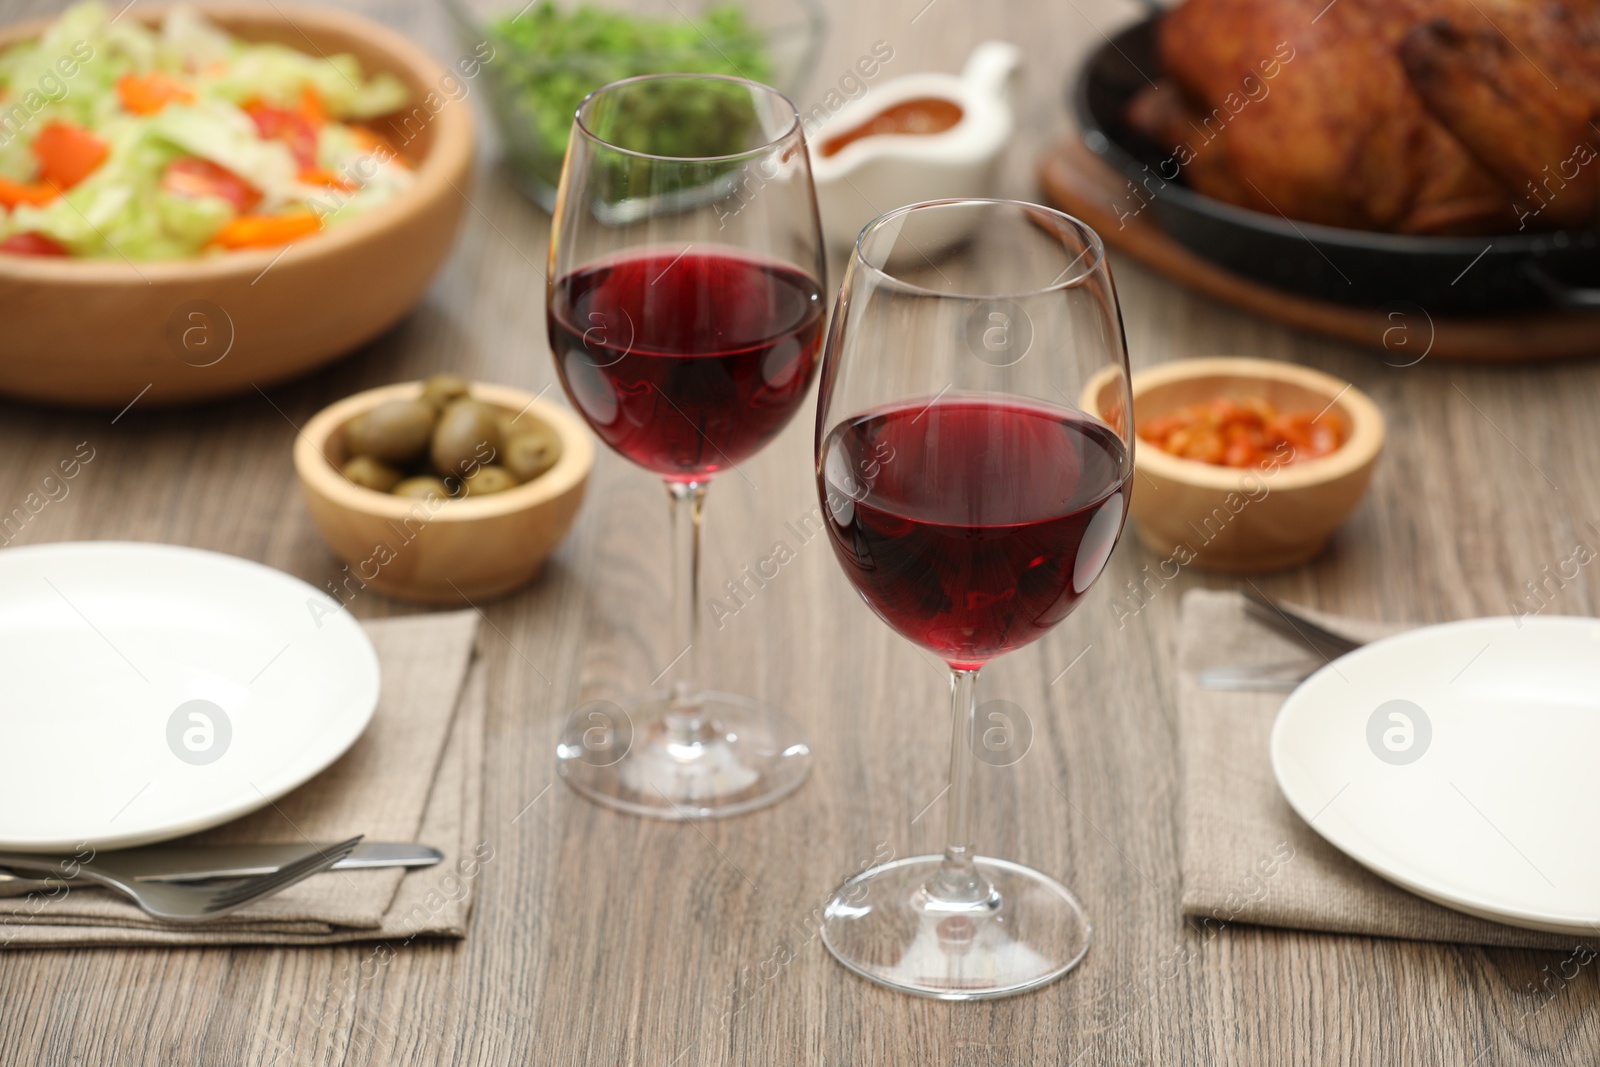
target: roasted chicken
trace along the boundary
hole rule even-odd
[[[1190,185],[1215,198],[1291,219],[1370,230],[1422,234],[1491,234],[1533,229],[1600,226],[1600,0],[1189,0],[1162,19],[1157,38],[1165,78],[1131,101],[1128,118],[1136,128],[1165,148]]]

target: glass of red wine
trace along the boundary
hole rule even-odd
[[[992,659],[1037,640],[1070,613],[1102,571],[1122,529],[1134,464],[1127,357],[1119,308],[1100,238],[1078,220],[1047,208],[1015,201],[961,200],[912,205],[881,216],[862,231],[847,269],[827,341],[816,433],[816,478],[834,551],[848,579],[873,611],[896,632],[942,658],[950,666],[953,732],[945,852],[877,865],[844,883],[824,911],[823,940],[841,963],[871,980],[907,992],[953,1000],[1001,996],[1037,987],[1071,970],[1088,949],[1091,927],[1076,897],[1054,878],[1016,863],[975,854],[972,789],[974,761],[982,755],[974,695],[980,669]],[[1106,422],[1084,411],[1078,399],[1090,388],[1113,415]]]
[[[820,354],[825,270],[817,209],[802,125],[792,102],[771,88],[739,78],[667,73],[615,82],[588,96],[577,111],[554,210],[547,303],[548,337],[562,384],[574,406],[608,446],[666,481],[673,515],[677,633],[663,661],[671,689],[617,704],[593,702],[570,717],[558,746],[559,770],[571,786],[595,801],[637,814],[679,819],[734,815],[770,804],[798,787],[807,772],[811,750],[795,724],[770,706],[698,685],[698,571],[703,502],[712,476],[745,462],[780,432],[808,397]]]

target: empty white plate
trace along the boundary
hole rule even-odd
[[[379,668],[372,644],[358,624],[323,592],[261,564],[210,552],[167,545],[99,542],[31,546],[0,551],[0,752],[0,849],[44,851],[117,848],[162,840],[214,826],[263,806],[317,775],[351,746],[372,717],[379,691]]]
[[[1524,617],[1478,619],[1418,629],[1361,648],[1319,670],[1290,696],[1276,719],[1270,744],[1279,787],[1298,814],[1329,842],[1377,874],[1436,902],[1486,918],[1531,929],[1594,936],[1600,926],[1600,619]]]

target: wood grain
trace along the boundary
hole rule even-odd
[[[946,738],[941,670],[865,612],[820,541],[793,545],[797,558],[712,638],[706,658],[720,684],[780,703],[809,727],[817,755],[814,778],[778,808],[727,822],[687,827],[625,818],[584,802],[553,781],[552,744],[563,715],[585,698],[645,687],[667,661],[666,497],[654,480],[602,450],[579,523],[532,588],[486,607],[490,693],[485,836],[495,847],[466,942],[406,945],[380,966],[367,948],[0,953],[0,1064],[371,1064],[708,1065],[1319,1064],[1594,1064],[1600,1044],[1600,964],[1591,963],[1544,1002],[1526,992],[1561,964],[1561,955],[1231,928],[1207,943],[1179,918],[1172,628],[1183,589],[1229,583],[1189,570],[1119,629],[1109,605],[1151,559],[1128,537],[1080,611],[1046,639],[987,670],[980,695],[1022,705],[1035,728],[1031,753],[1010,769],[984,767],[977,784],[983,847],[1064,877],[1093,915],[1097,939],[1082,967],[1045,991],[999,1002],[950,1006],[901,997],[852,978],[825,953],[809,918],[839,880],[883,844],[902,855],[938,847]],[[1353,381],[1385,410],[1391,435],[1366,503],[1316,563],[1260,581],[1266,593],[1350,614],[1428,621],[1495,612],[1600,525],[1600,370],[1586,363],[1510,368],[1385,364],[1365,351],[1231,311],[1113,255],[1135,365],[1194,355],[1239,354],[1292,359]],[[234,552],[323,585],[340,567],[312,530],[289,460],[297,423],[355,390],[445,369],[538,392],[552,383],[541,296],[547,221],[489,167],[472,186],[465,230],[423,304],[399,328],[318,376],[204,409],[83,416],[0,402],[0,512],[7,512],[83,440],[96,450],[67,495],[28,520],[16,543],[88,538],[160,540]],[[820,94],[879,39],[896,49],[885,73],[957,68],[976,40],[1016,40],[1027,52],[1020,137],[1003,180],[1008,193],[1036,198],[1034,160],[1066,130],[1060,91],[1073,62],[1138,11],[1112,0],[830,2],[832,33],[809,93]],[[711,492],[705,573],[710,591],[762,556],[811,505],[809,410],[769,450]],[[422,0],[370,0],[358,6],[446,54],[445,20]],[[1596,580],[1587,570],[1560,592],[1550,611],[1594,613]],[[351,608],[365,618],[415,610],[365,593]],[[12,0],[0,6],[6,21],[56,6]],[[1592,834],[1594,813],[1551,812]]]

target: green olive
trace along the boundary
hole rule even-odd
[[[479,467],[465,479],[463,495],[470,497],[502,492],[514,488],[518,485],[517,478],[504,468],[494,465],[485,465]]]
[[[345,432],[347,446],[352,454],[369,456],[390,463],[404,463],[419,457],[427,446],[438,414],[431,405],[419,400],[393,400],[381,404],[351,420]]]
[[[342,474],[351,482],[359,486],[385,493],[390,492],[401,480],[403,476],[398,470],[368,455],[357,455],[348,461],[342,469]]]
[[[504,466],[523,482],[528,482],[542,475],[554,466],[561,456],[561,440],[553,429],[543,423],[532,422],[506,441],[502,459]]]
[[[443,481],[431,476],[409,477],[395,485],[392,491],[394,495],[413,499],[424,500],[435,498],[448,499],[450,494]]]
[[[441,411],[453,401],[468,396],[470,386],[466,380],[458,376],[447,374],[440,374],[428,378],[423,384],[421,399]]]
[[[470,399],[458,399],[445,408],[433,432],[430,456],[439,474],[467,476],[475,469],[496,459],[501,451],[502,443],[496,408]]]

